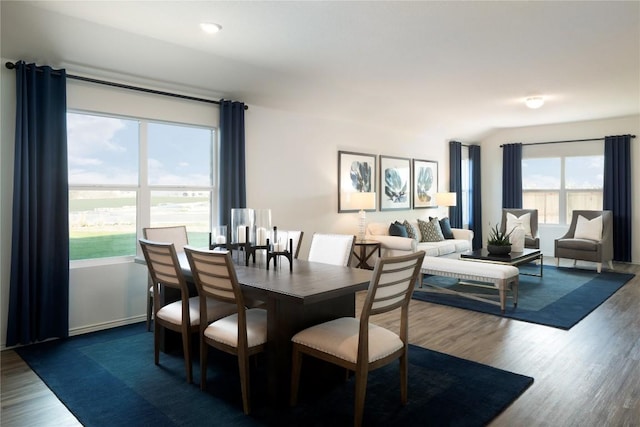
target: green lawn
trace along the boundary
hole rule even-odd
[[[92,235],[81,237],[70,237],[70,260],[77,260],[99,258],[125,256],[132,256],[136,254],[137,242],[135,233],[125,233],[121,234]],[[189,233],[189,239],[190,245],[197,247],[207,247],[210,235],[206,232],[196,232],[194,233]]]

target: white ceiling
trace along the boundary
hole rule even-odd
[[[624,116],[640,113],[640,2],[544,2],[425,1],[421,2],[361,1],[309,2],[131,1],[123,2],[75,1],[13,2],[2,0],[2,57],[66,67],[70,72],[122,76],[133,82],[151,80],[159,87],[178,87],[191,93],[242,100],[248,104],[394,128],[421,135],[444,129],[448,137],[472,142],[493,129]],[[536,111],[523,106],[524,97],[543,94],[547,103]],[[214,21],[224,29],[213,37],[200,32],[199,22]]]

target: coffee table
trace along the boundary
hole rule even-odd
[[[511,252],[505,255],[494,255],[489,253],[486,248],[465,252],[460,254],[460,259],[468,261],[493,263],[513,266],[517,267],[523,264],[538,260],[539,260],[539,274],[523,273],[521,272],[520,274],[542,277],[543,273],[543,257],[541,251],[538,249],[530,249],[526,248],[521,252]]]

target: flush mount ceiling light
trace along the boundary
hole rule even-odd
[[[528,108],[535,109],[540,108],[544,103],[544,99],[541,97],[538,96],[534,97],[528,97],[525,101],[525,103]]]
[[[205,32],[209,34],[214,34],[220,31],[222,28],[219,24],[208,22],[204,22],[200,24],[201,29]]]

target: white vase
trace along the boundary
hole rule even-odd
[[[510,239],[512,248],[512,252],[524,252],[525,236],[525,232],[523,227],[518,226],[514,228],[510,235]]]

